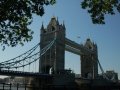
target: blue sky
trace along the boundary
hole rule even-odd
[[[66,37],[78,43],[85,43],[85,41],[87,38],[91,38],[91,40],[97,43],[98,47],[98,52],[99,60],[104,70],[115,70],[113,71],[118,72],[119,76],[120,76],[120,53],[120,39],[119,41],[120,35],[120,15],[118,12],[117,14],[113,16],[109,15],[106,15],[105,19],[106,23],[105,25],[97,25],[93,24],[89,15],[86,10],[81,9],[81,8],[80,4],[81,0],[57,0],[57,3],[54,5],[45,7],[45,12],[44,16],[40,17],[34,15],[33,23],[32,23],[30,27],[34,32],[33,40],[31,42],[27,43],[26,42],[24,46],[17,45],[19,46],[13,48],[9,47],[6,47],[5,51],[2,51],[2,47],[0,47],[0,62],[13,58],[19,55],[28,50],[37,44],[40,40],[40,28],[43,21],[44,26],[46,27],[48,24],[51,18],[51,17],[55,16],[58,17],[59,22],[61,23],[65,22],[66,30]],[[67,52],[66,53],[65,60],[65,64],[66,68],[71,68],[76,73],[80,73],[80,56]],[[76,38],[79,36],[80,36],[80,38]]]

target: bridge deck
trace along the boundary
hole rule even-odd
[[[30,72],[25,72],[19,71],[5,70],[0,70],[0,75],[14,76],[27,77],[33,77],[46,78],[52,78],[52,75],[48,74],[44,74],[40,73],[36,72],[38,73]]]

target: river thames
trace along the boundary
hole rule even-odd
[[[3,87],[3,84],[0,84],[0,90],[26,90],[30,90],[30,88],[23,86],[19,86],[19,87],[11,85],[12,86],[8,85],[4,85]],[[25,88],[26,88],[27,89],[25,89]]]

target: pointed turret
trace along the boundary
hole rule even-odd
[[[93,49],[93,44],[91,40],[89,39],[91,38],[87,38],[85,45],[85,47],[87,47],[89,49]]]
[[[63,20],[63,27],[65,31],[66,29],[65,24]]]
[[[44,29],[45,31],[44,26],[42,21],[42,25],[40,31],[41,29],[41,34],[44,33]]]
[[[42,30],[44,30],[44,26],[42,21],[41,31]]]
[[[54,15],[51,19],[50,25],[51,23],[52,26],[56,26],[57,25],[57,21]]]
[[[59,21],[57,16],[57,25],[59,25]]]

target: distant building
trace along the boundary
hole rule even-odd
[[[106,71],[106,73],[105,73],[108,79],[112,80],[113,81],[118,81],[118,73],[117,73],[113,70],[109,70],[111,71]]]

